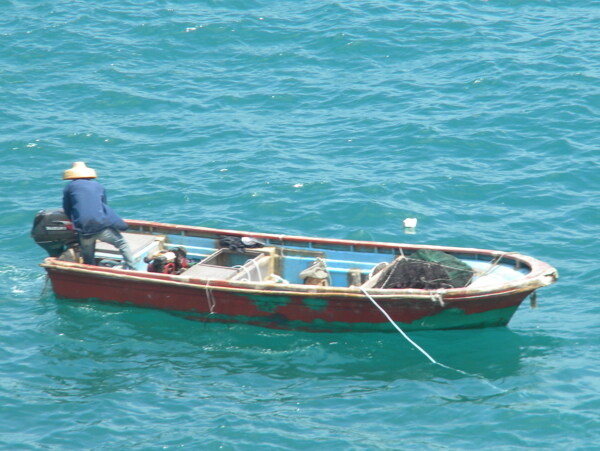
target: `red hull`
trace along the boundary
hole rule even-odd
[[[377,302],[392,319],[406,330],[481,327],[506,325],[522,301],[538,288],[552,284],[558,277],[556,270],[543,262],[520,254],[478,249],[313,238],[224,230],[140,221],[127,221],[140,245],[136,255],[139,260],[152,253],[157,246],[186,246],[199,262],[179,275],[150,273],[141,268],[134,272],[62,261],[49,257],[42,265],[48,273],[57,296],[72,299],[92,299],[177,312],[206,321],[238,322],[271,327],[320,331],[341,330],[394,331],[387,319],[371,301]],[[483,269],[493,269],[502,261],[509,276],[492,283],[442,290],[371,288],[376,275],[358,283],[349,283],[345,276],[356,275],[357,267],[361,277],[382,261],[390,262],[399,256],[410,255],[420,249],[440,250],[483,265]],[[251,236],[264,240],[267,246],[245,262],[218,260],[223,257],[218,238],[223,235],[238,237]],[[297,276],[317,256],[325,256],[331,278],[337,277],[336,283],[323,286],[303,284]],[[271,281],[271,274],[285,281]]]
[[[376,307],[362,293],[318,295],[282,293],[278,291],[256,294],[220,286],[174,283],[152,277],[112,277],[104,271],[90,271],[88,275],[58,268],[48,268],[54,291],[58,297],[73,299],[91,299],[183,313],[207,321],[232,321],[271,327],[321,331],[326,330],[393,330],[386,319]],[[408,330],[498,326],[507,324],[515,310],[531,292],[525,291],[474,297],[447,297],[441,303],[433,298],[395,297],[378,299],[378,302],[395,321]]]

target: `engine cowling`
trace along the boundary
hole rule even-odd
[[[52,257],[58,257],[68,248],[78,242],[77,234],[70,219],[67,217],[62,209],[48,209],[39,211],[34,218],[31,235],[35,242],[47,252]]]

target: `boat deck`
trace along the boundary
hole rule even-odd
[[[215,239],[182,236],[178,235],[155,235],[144,233],[123,232],[123,236],[128,241],[136,264],[135,269],[139,271],[147,271],[147,264],[144,259],[160,250],[181,246],[186,248],[191,266],[180,275],[185,277],[204,280],[220,280],[260,282],[275,279],[293,284],[304,284],[305,280],[300,277],[300,273],[309,268],[319,257],[326,262],[328,277],[325,284],[338,287],[359,286],[366,288],[372,288],[381,272],[372,277],[371,270],[379,264],[389,264],[399,256],[393,253],[378,253],[358,252],[330,249],[311,249],[287,246],[271,246],[255,249],[247,249],[245,253],[235,252],[219,247]],[[471,285],[481,286],[514,280],[524,276],[527,272],[527,268],[515,268],[510,264],[492,264],[488,261],[462,259],[474,269],[476,275]],[[120,264],[122,260],[119,250],[107,243],[98,242],[96,248],[96,260],[99,265],[112,266]]]
[[[141,271],[146,269],[146,264],[143,259],[148,255],[154,253],[162,248],[166,239],[166,235],[152,235],[126,232],[122,232],[123,236],[129,244],[136,265],[135,269]],[[123,261],[119,250],[111,244],[99,241],[97,240],[95,258],[98,263],[110,261],[115,264],[119,264]]]

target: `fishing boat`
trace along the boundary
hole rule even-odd
[[[391,321],[406,331],[421,330],[492,327],[506,325],[522,302],[529,296],[534,297],[537,289],[554,283],[558,277],[557,270],[544,262],[519,253],[480,249],[320,238],[227,230],[126,219],[129,229],[123,235],[128,241],[136,263],[135,270],[121,269],[121,254],[110,245],[98,242],[95,253],[96,265],[87,265],[66,256],[75,241],[66,216],[52,219],[46,210],[37,215],[31,235],[50,255],[41,264],[47,273],[56,297],[84,301],[93,300],[169,311],[186,317],[208,322],[242,323],[273,328],[313,331],[392,331]],[[391,269],[415,260],[423,252],[447,257],[467,268],[469,278],[456,287],[446,278],[441,284],[433,285],[417,274],[416,285],[390,285]],[[184,255],[183,261],[175,265],[178,255]]]

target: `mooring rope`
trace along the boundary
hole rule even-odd
[[[370,301],[383,313],[386,318],[392,325],[403,337],[426,357],[431,363],[469,377],[474,377],[482,380],[495,389],[504,392],[506,391],[498,387],[493,384],[483,376],[476,374],[472,374],[459,369],[448,366],[437,361],[428,353],[408,336],[392,319],[388,313],[383,309],[367,291],[364,287],[360,287],[361,290]]]
[[[366,290],[364,287],[361,287],[361,290],[367,297],[383,314],[388,320],[402,336],[418,350],[430,360],[434,365],[439,363],[432,357],[422,348],[407,335],[392,319],[389,315],[373,298]]]

